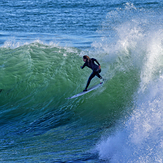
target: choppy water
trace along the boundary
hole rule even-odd
[[[0,2],[0,80],[0,141],[1,145],[0,150],[0,162],[90,162],[94,163],[105,162],[122,162],[126,163],[145,162],[162,162],[163,158],[163,138],[162,134],[163,130],[162,104],[163,62],[163,5],[162,1],[111,1],[109,2],[105,0],[101,1],[52,1],[48,0],[36,1],[7,1]],[[102,87],[81,97],[69,100],[65,99],[83,90],[91,71],[87,68],[79,69],[83,63],[82,56],[86,54],[97,59],[100,63],[102,67],[101,75],[107,80]],[[93,78],[91,85],[99,83],[99,78]]]

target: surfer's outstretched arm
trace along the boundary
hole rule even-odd
[[[82,69],[86,66],[86,63],[83,64],[85,65],[81,66],[81,70]]]

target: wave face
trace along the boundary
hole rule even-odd
[[[83,51],[75,48],[63,47],[53,44],[50,45],[44,44],[38,41],[17,47],[11,48],[15,45],[5,46],[0,48],[1,53],[0,58],[0,76],[2,76],[0,88],[1,88],[0,99],[0,121],[2,134],[1,135],[2,144],[1,149],[1,160],[9,160],[4,158],[8,155],[12,162],[12,156],[16,151],[20,151],[15,155],[14,160],[19,160],[28,157],[32,160],[37,155],[41,154],[41,158],[45,157],[47,149],[48,160],[54,158],[61,161],[64,154],[71,160],[79,158],[73,156],[73,152],[80,153],[83,149],[87,151],[85,155],[80,157],[80,159],[97,159],[97,155],[88,152],[89,146],[96,143],[98,136],[104,129],[113,126],[116,120],[120,118],[126,108],[133,105],[132,102],[133,94],[137,88],[138,82],[137,74],[139,72],[131,66],[123,67],[125,60],[119,59],[114,63],[108,66],[103,60],[103,58],[99,58],[99,62],[103,65],[102,76],[108,80],[102,88],[75,99],[69,100],[64,99],[82,91],[85,86],[91,71],[86,68],[82,70],[80,67],[83,63],[82,59]],[[97,84],[100,80],[96,78],[92,80],[91,85]],[[117,66],[123,68],[123,70],[118,70]],[[48,143],[48,147],[42,149],[43,146],[47,146]],[[109,80],[108,75],[112,73]],[[52,153],[56,150],[58,154]],[[69,148],[69,143],[73,146]],[[77,147],[73,144],[78,143]]]

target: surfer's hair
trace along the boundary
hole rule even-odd
[[[83,59],[87,59],[85,60],[89,62],[90,60],[90,59],[86,54],[85,56],[84,54]]]

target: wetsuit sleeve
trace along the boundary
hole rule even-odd
[[[84,63],[84,65],[80,68],[83,69],[86,65],[86,63]]]
[[[100,67],[100,64],[97,60],[93,58],[93,62],[94,60]]]

